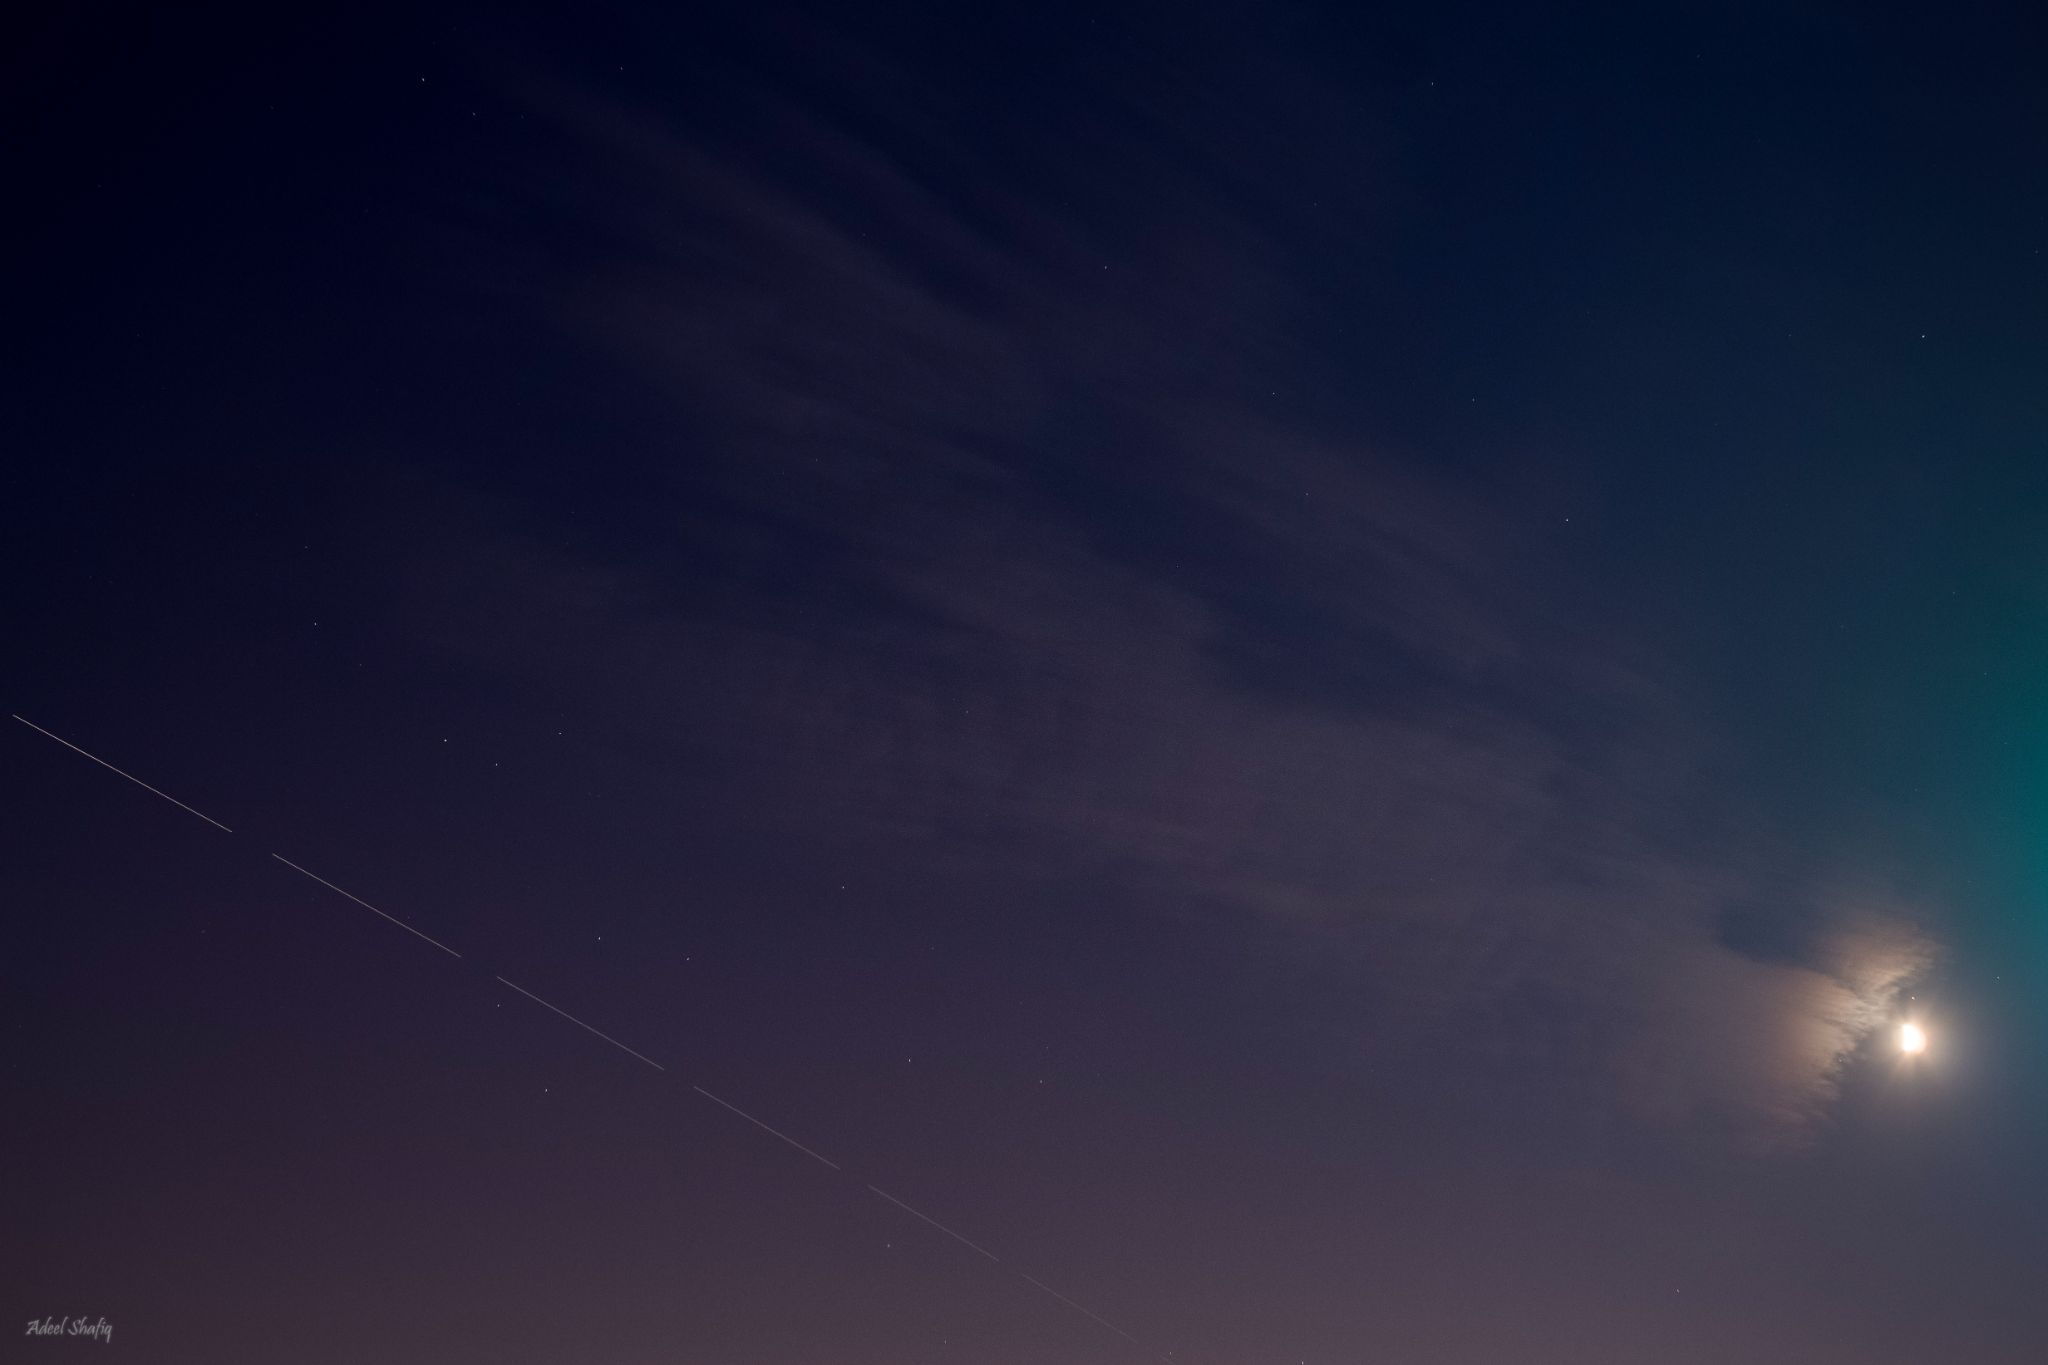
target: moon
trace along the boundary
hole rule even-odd
[[[1899,1045],[1902,1052],[1909,1054],[1918,1054],[1924,1052],[1927,1046],[1927,1037],[1924,1031],[1917,1025],[1909,1022],[1902,1025],[1899,1032]]]

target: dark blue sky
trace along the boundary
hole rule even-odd
[[[1,894],[20,927],[9,1087],[16,1320],[102,1318],[144,1360],[1083,1362],[2025,1362],[2041,1357],[2048,921],[2044,431],[2048,121],[2036,19],[2019,8],[1697,4],[1616,11],[1469,4],[1404,7],[852,7],[149,16],[80,11],[44,22],[15,53],[7,708],[233,827],[224,834],[10,721]],[[276,853],[459,951],[458,961],[272,859]],[[517,983],[667,1069],[658,1074],[494,980]],[[830,1170],[705,1099],[700,1086],[831,1159]],[[995,1254],[982,1257],[876,1195],[879,1187]],[[1893,1041],[1911,1017],[1933,1044],[1908,1062]]]

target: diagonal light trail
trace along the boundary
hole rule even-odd
[[[10,712],[12,718],[133,783],[224,831],[232,833],[231,829],[220,822],[154,787],[138,778],[38,725]]]
[[[1000,1263],[1000,1258],[957,1232],[870,1183],[867,1188],[875,1194],[993,1262]]]
[[[270,857],[316,882],[330,889],[453,956],[460,959],[462,954],[397,918],[368,903],[360,898],[279,855],[272,853]]]
[[[736,1106],[699,1086],[692,1085],[692,1089],[701,1096],[723,1107],[806,1155],[836,1171],[841,1171],[842,1167]]]
[[[666,1067],[641,1054],[592,1026],[500,976],[498,981],[555,1013],[659,1071],[666,1071]]]
[[[1079,1303],[1031,1276],[1020,1272],[1022,1278],[1043,1292],[1078,1312],[1088,1317],[1110,1331],[1134,1343],[1138,1342],[1137,1338],[1128,1332],[1096,1314]]]
[[[464,955],[420,930],[281,855],[272,852],[269,857],[399,927],[460,961]],[[691,1085],[693,1091],[811,1159],[843,1175],[845,1168],[701,1086]],[[14,714],[16,720],[223,831],[234,832],[225,825],[32,722]],[[1002,1265],[1000,1257],[952,1228],[872,1184],[867,1184],[868,1191],[989,1261]],[[667,1068],[588,1023],[499,975],[495,980],[658,1071],[667,1072]],[[1136,1343],[1138,1339],[1080,1303],[1025,1273],[1020,1277],[1045,1294],[1125,1340]],[[1160,1360],[1173,1362],[1171,1354],[1161,1354]]]

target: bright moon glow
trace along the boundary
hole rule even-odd
[[[1906,1023],[1900,1028],[1899,1043],[1902,1051],[1909,1054],[1917,1054],[1923,1052],[1927,1045],[1926,1035],[1920,1027],[1911,1023]]]

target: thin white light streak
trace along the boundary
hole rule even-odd
[[[659,1071],[666,1071],[665,1067],[563,1010],[536,996],[499,975],[500,982],[548,1009]]]
[[[358,904],[453,956],[461,959],[461,954],[395,917],[386,913],[358,897],[279,855],[272,853],[271,857],[298,872]]]
[[[734,1105],[699,1086],[692,1085],[692,1089],[705,1098],[723,1107],[804,1154],[836,1171],[842,1171],[842,1167]]]
[[[990,1260],[1000,1264],[1000,1258],[963,1236],[870,1183],[868,1187],[872,1192]]]
[[[159,790],[59,736],[17,715],[10,713],[12,718],[122,777],[225,832],[233,833],[229,827]]]
[[[12,718],[223,831],[232,833],[232,829],[19,715]],[[463,955],[421,931],[276,853],[270,854],[273,859],[460,960]],[[844,1171],[841,1166],[701,1086],[691,1086],[695,1092],[807,1156],[837,1172]],[[658,1071],[666,1072],[666,1067],[500,975],[495,980]],[[866,1188],[879,1197],[992,1262],[1002,1264],[998,1256],[949,1227],[870,1183]],[[1031,1276],[1018,1271],[1021,1279],[1102,1327],[1131,1342],[1139,1343],[1136,1337],[1072,1299]],[[1162,1353],[1158,1359],[1175,1365],[1172,1353]]]
[[[1098,1324],[1135,1344],[1139,1344],[1138,1339],[1130,1333],[1101,1317],[1082,1305],[1026,1273],[1019,1272],[1020,1277],[1045,1293],[1092,1320]]]

